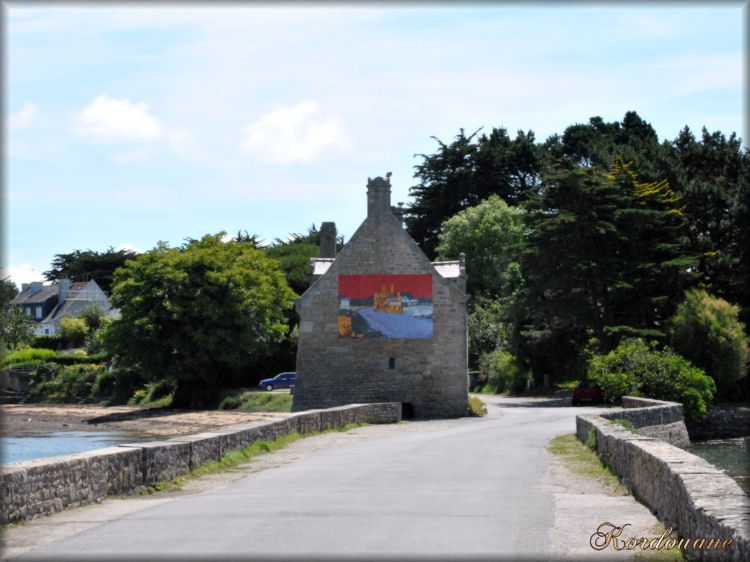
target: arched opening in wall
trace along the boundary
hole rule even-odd
[[[407,419],[414,419],[414,409],[412,404],[407,402],[401,402],[401,416],[402,420]]]

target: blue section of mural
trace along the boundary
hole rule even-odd
[[[352,275],[339,277],[339,306],[338,325],[340,337],[357,339],[371,338],[426,339],[433,338],[432,276],[428,275]]]
[[[430,316],[412,316],[406,312],[402,313],[390,313],[381,311],[377,311],[372,308],[364,308],[357,311],[357,314],[366,322],[369,329],[380,333],[384,338],[411,338],[420,339],[433,337],[433,323],[431,311],[430,307]]]

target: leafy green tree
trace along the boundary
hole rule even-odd
[[[86,337],[89,332],[89,327],[85,319],[72,316],[65,316],[60,321],[60,334],[67,344],[68,347],[80,347],[84,344]]]
[[[672,142],[664,143],[661,167],[673,190],[681,195],[687,221],[686,235],[689,249],[700,257],[697,267],[702,285],[712,293],[740,306],[742,318],[745,322],[750,321],[750,155],[734,132],[728,138],[720,132],[709,133],[704,127],[699,141],[686,126]]]
[[[171,248],[165,243],[129,262],[115,273],[112,302],[121,312],[121,318],[110,325],[105,336],[106,348],[117,357],[118,368],[136,368],[150,382],[173,381],[175,386],[173,406],[206,407],[216,400],[219,389],[238,380],[265,352],[269,346],[282,340],[288,329],[283,312],[291,307],[294,294],[288,286],[277,262],[249,244],[233,241],[222,243],[220,233],[187,242],[179,248]]]
[[[510,350],[510,328],[507,323],[507,308],[499,300],[479,295],[471,299],[470,306],[470,313],[468,318],[469,364],[470,368],[477,368],[481,357],[486,354],[499,349],[506,351]]]
[[[737,395],[737,384],[747,375],[749,354],[747,337],[743,325],[739,320],[739,308],[720,298],[713,297],[704,290],[694,289],[687,292],[684,300],[679,306],[675,315],[670,322],[671,342],[674,349],[712,377],[716,383],[719,395],[728,399],[741,397]]]
[[[487,199],[458,213],[443,223],[437,250],[439,260],[457,259],[461,253],[465,253],[468,276],[467,291],[474,296],[481,293],[493,296],[509,296],[521,285],[519,261],[519,250],[525,239],[527,229],[523,220],[523,211],[514,207],[510,207],[498,196],[494,194]]]
[[[34,334],[34,321],[27,315],[23,311],[20,307],[10,306],[6,306],[0,310],[0,333],[2,336],[2,343],[6,350],[12,350],[25,343],[29,343],[32,339]]]
[[[17,296],[19,292],[17,287],[13,281],[8,277],[4,277],[0,282],[0,309],[4,309],[9,304],[11,300]]]
[[[109,293],[112,287],[114,270],[123,266],[127,260],[135,258],[138,254],[133,251],[125,249],[115,250],[111,247],[103,252],[88,250],[82,251],[78,250],[68,253],[56,254],[52,262],[52,268],[48,271],[44,272],[44,276],[47,281],[53,281],[67,278],[76,282],[95,280],[102,290]]]
[[[451,144],[446,144],[434,137],[440,147],[435,155],[420,154],[424,162],[414,167],[419,184],[409,189],[414,200],[408,207],[404,216],[407,230],[428,256],[434,257],[442,223],[468,207],[475,206],[494,193],[513,207],[526,199],[528,192],[537,188],[545,165],[545,153],[535,141],[534,133],[519,131],[515,139],[511,139],[503,127],[477,138],[479,130],[466,137],[463,128]]]
[[[593,168],[579,168],[570,160],[560,161],[558,171],[546,179],[541,194],[528,200],[526,218],[530,233],[522,261],[525,285],[519,293],[519,302],[515,309],[522,345],[516,340],[514,351],[518,357],[530,357],[535,374],[580,375],[584,366],[581,354],[592,337],[601,342],[605,349],[611,349],[623,335],[665,338],[664,323],[672,313],[685,285],[687,273],[696,258],[684,254],[679,242],[683,219],[677,197],[665,182],[639,182],[630,165],[617,158],[608,175]]]
[[[655,130],[634,111],[628,111],[621,122],[606,122],[600,117],[592,117],[587,124],[575,124],[566,128],[562,135],[552,135],[545,143],[544,147],[552,159],[571,159],[578,167],[589,168],[597,168],[603,171],[608,169],[617,156],[627,162],[633,162],[645,181],[657,181],[665,176],[658,165],[661,149]]]

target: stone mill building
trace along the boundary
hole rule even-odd
[[[330,407],[352,403],[401,402],[405,417],[449,417],[465,415],[467,406],[467,350],[466,274],[463,260],[431,263],[403,227],[399,211],[390,204],[390,175],[369,179],[367,187],[367,217],[338,255],[335,254],[335,225],[324,222],[321,231],[321,257],[311,259],[312,284],[298,301],[296,308],[300,318],[293,411]]]

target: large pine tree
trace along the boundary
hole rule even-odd
[[[593,337],[605,348],[613,346],[623,334],[664,337],[664,323],[671,313],[694,259],[685,255],[680,244],[681,229],[684,221],[678,197],[670,190],[667,181],[640,183],[631,166],[617,158],[609,174],[603,174],[595,168],[578,166],[570,159],[558,161],[556,171],[545,180],[541,194],[528,200],[526,218],[531,233],[523,259],[523,272],[526,283],[516,304],[517,325],[521,328],[515,343],[523,355],[531,357],[535,373],[569,373],[580,365],[580,352]]]

